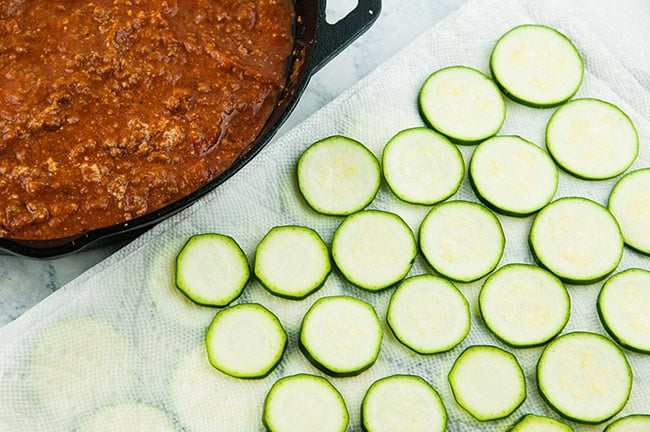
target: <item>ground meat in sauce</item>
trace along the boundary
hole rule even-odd
[[[22,239],[47,239],[64,237],[141,216],[190,193],[223,171],[252,141],[266,121],[285,82],[287,63],[292,47],[293,0],[55,0],[0,0],[0,236]]]

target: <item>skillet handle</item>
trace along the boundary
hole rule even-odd
[[[311,55],[311,70],[314,74],[367,30],[369,29],[379,16],[381,10],[382,0],[358,0],[358,4],[350,13],[335,24],[329,24],[326,20],[326,0],[321,0],[317,28],[317,35],[314,49]]]

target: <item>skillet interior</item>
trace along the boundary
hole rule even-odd
[[[338,23],[331,25],[325,21],[326,0],[295,0],[296,19],[294,25],[294,47],[288,71],[288,81],[279,97],[274,109],[257,137],[229,168],[206,184],[190,194],[155,211],[129,221],[93,230],[71,237],[46,240],[19,240],[0,237],[0,252],[37,258],[45,258],[65,255],[79,251],[91,245],[96,246],[112,242],[133,238],[160,222],[192,204],[213,189],[225,181],[253,158],[271,139],[292,111],[309,81],[310,76],[366,30],[378,17],[381,6],[381,0],[360,0],[356,9]]]

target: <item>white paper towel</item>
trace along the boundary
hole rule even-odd
[[[281,319],[289,337],[288,350],[275,372],[261,380],[237,380],[221,374],[208,364],[203,345],[205,331],[216,310],[195,306],[176,291],[173,284],[173,260],[189,234],[217,231],[234,237],[250,258],[265,233],[275,225],[300,224],[315,228],[328,243],[342,218],[320,216],[306,207],[295,185],[295,164],[302,151],[314,141],[336,133],[349,136],[366,144],[378,157],[389,138],[402,129],[422,125],[416,105],[418,89],[429,74],[442,67],[462,64],[488,72],[488,57],[497,38],[513,26],[525,23],[541,23],[559,29],[573,41],[585,60],[585,78],[576,97],[595,97],[614,102],[630,116],[639,131],[641,148],[633,169],[650,166],[650,28],[627,27],[626,17],[650,14],[650,7],[644,2],[559,1],[474,0],[427,32],[385,64],[298,127],[272,143],[234,177],[192,207],[161,224],[65,287],[0,331],[0,432],[73,431],[101,407],[137,401],[162,409],[181,431],[262,431],[261,412],[265,394],[278,377],[301,372],[320,374],[297,350],[297,336],[302,316],[318,297],[348,293],[372,304],[383,321],[391,290],[373,294],[353,287],[334,272],[320,291],[300,302],[273,297],[252,281],[237,302],[261,302]],[[416,355],[398,343],[387,328],[378,362],[356,378],[329,378],[342,393],[351,415],[350,430],[359,430],[360,401],[369,385],[380,377],[400,372],[422,375],[441,394],[449,414],[448,431],[502,431],[527,412],[558,417],[541,399],[535,385],[535,364],[543,348],[511,349],[501,344],[487,331],[478,314],[477,299],[481,282],[458,285],[471,303],[472,329],[465,341],[449,353],[430,356]],[[507,419],[482,424],[474,420],[455,403],[446,378],[453,362],[467,345],[492,343],[516,354],[527,376],[527,400]],[[543,146],[545,125],[553,109],[537,110],[507,101],[507,118],[500,134],[516,134]],[[570,286],[572,316],[564,331],[587,330],[605,334],[596,314],[595,302],[601,283],[588,286]],[[650,413],[650,356],[625,351],[634,371],[634,385],[629,402],[619,416],[634,413]],[[500,217],[508,241],[501,264],[533,261],[526,241],[532,218]],[[579,195],[604,203],[617,179],[594,182],[582,181],[561,173],[557,197]],[[429,207],[409,205],[398,201],[383,184],[371,207],[396,212],[416,231]],[[618,271],[631,267],[650,269],[650,259],[627,248]],[[467,178],[453,199],[476,200]],[[419,256],[410,275],[431,272]],[[605,427],[573,424],[575,430],[596,431]],[[460,148],[467,163],[474,147],[466,146]]]

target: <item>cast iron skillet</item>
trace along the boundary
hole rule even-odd
[[[95,246],[109,242],[133,237],[190,205],[226,180],[253,158],[270,140],[290,114],[304,90],[311,76],[370,27],[378,17],[381,9],[381,0],[358,0],[358,6],[344,18],[334,24],[327,23],[325,18],[326,0],[295,0],[296,19],[295,24],[295,40],[293,57],[290,63],[288,83],[280,96],[272,113],[258,136],[230,168],[196,191],[158,210],[129,221],[89,231],[72,237],[49,240],[17,240],[0,238],[0,252],[36,258],[45,258],[66,255],[79,251],[89,246]]]

